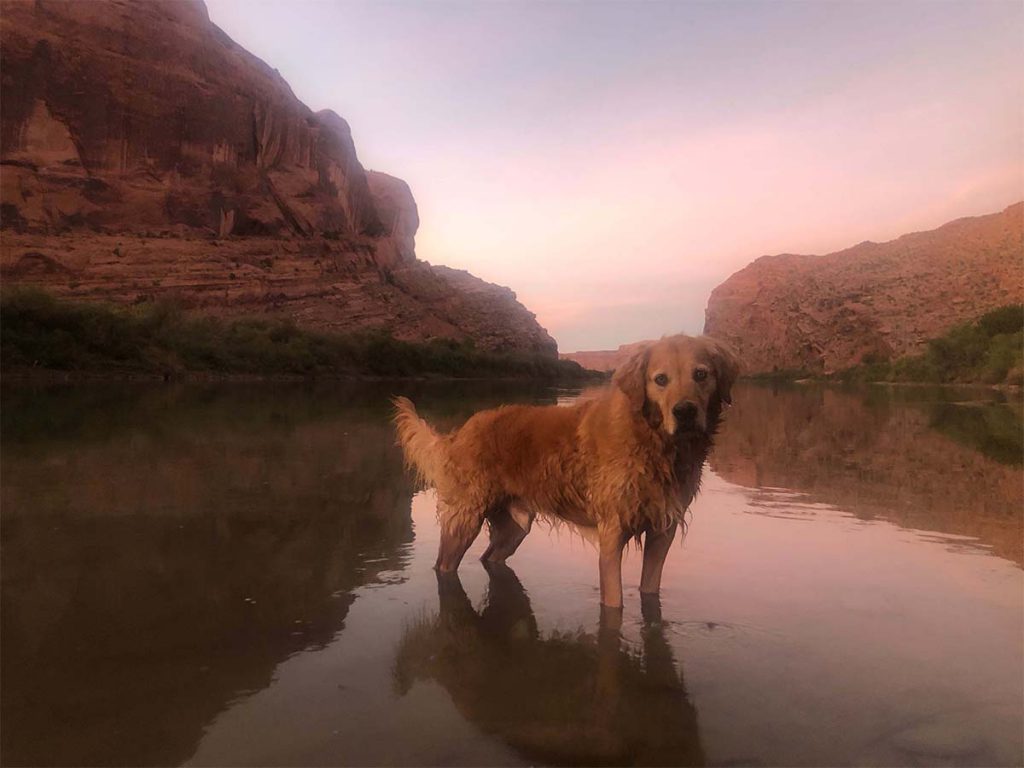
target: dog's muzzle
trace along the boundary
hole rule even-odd
[[[673,408],[672,412],[676,422],[676,433],[679,434],[690,432],[700,431],[701,427],[698,423],[698,408],[695,402],[689,401],[684,401],[676,404]]]

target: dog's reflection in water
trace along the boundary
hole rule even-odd
[[[485,732],[501,739],[529,760],[559,764],[703,765],[704,757],[700,742],[695,709],[689,701],[671,649],[666,639],[656,595],[642,602],[644,621],[641,650],[627,648],[621,636],[621,611],[603,610],[596,634],[581,631],[541,636],[527,595],[514,572],[505,565],[487,565],[490,578],[485,607],[479,613],[473,608],[456,573],[438,573],[439,609],[437,616],[419,621],[406,630],[399,647],[395,668],[396,689],[404,695],[417,680],[430,679],[445,687],[462,716]]]

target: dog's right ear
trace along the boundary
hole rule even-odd
[[[613,383],[626,394],[632,407],[637,410],[642,409],[646,396],[646,383],[647,367],[650,355],[650,346],[646,345],[634,353],[621,365],[616,370],[612,379]]]

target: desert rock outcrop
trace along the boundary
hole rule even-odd
[[[921,352],[926,340],[940,336],[954,324],[970,321],[999,306],[1020,302],[1024,296],[1024,203],[1017,203],[999,213],[956,220],[934,230],[906,235],[886,243],[865,242],[846,250],[822,256],[787,254],[761,257],[729,278],[712,292],[706,311],[705,332],[731,344],[741,355],[747,372],[797,371],[828,373],[847,368],[868,359],[888,359]]]
[[[219,313],[273,313],[291,316],[305,326],[331,330],[390,329],[397,337],[416,340],[437,337],[475,340],[482,348],[555,354],[556,344],[509,290],[416,260],[414,238],[419,221],[411,191],[403,181],[361,167],[348,123],[329,109],[315,113],[298,100],[277,72],[239,46],[210,21],[205,6],[197,0],[143,0],[95,2],[3,1],[0,19],[3,112],[0,118],[0,221],[4,230],[0,261],[5,282],[41,284],[55,293],[87,300],[144,301],[170,294],[192,307]]]

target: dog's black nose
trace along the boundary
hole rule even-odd
[[[697,405],[691,401],[684,401],[676,404],[673,408],[673,414],[680,423],[692,423],[695,419],[697,415]]]

